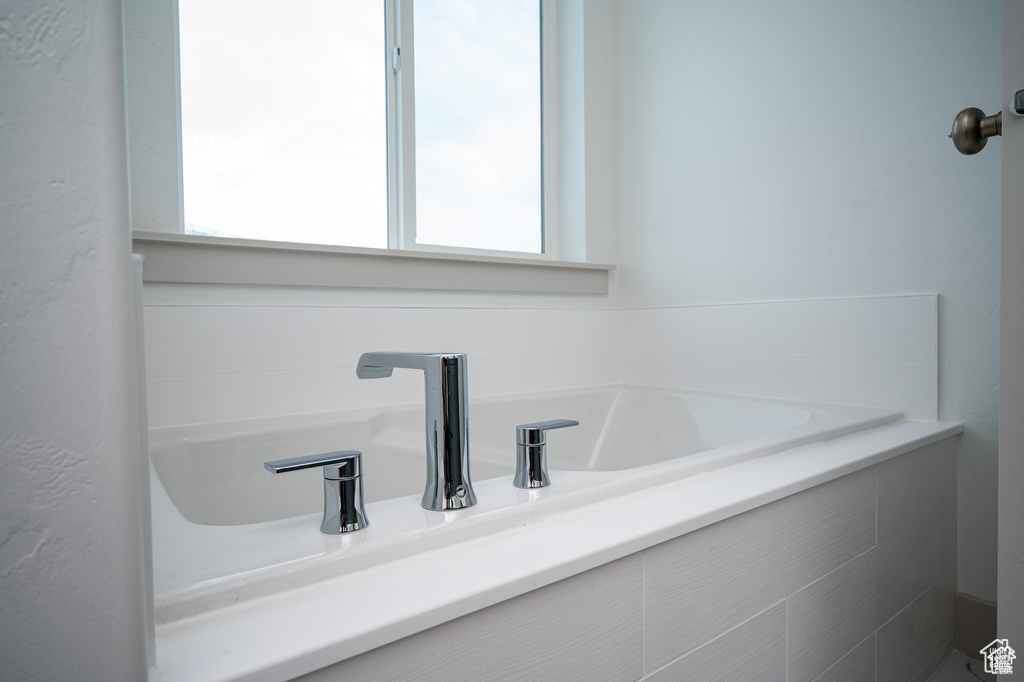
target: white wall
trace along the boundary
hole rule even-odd
[[[142,680],[146,674],[140,441],[132,301],[120,2],[76,0],[49,3],[17,0],[3,3],[0,37],[0,214],[4,243],[0,258],[0,490],[0,660],[5,680]]]
[[[998,387],[999,250],[1001,141],[996,139],[977,157],[960,156],[946,136],[957,111],[975,105],[991,113],[1000,106],[1003,4],[997,0],[787,2],[636,0],[620,3],[618,251],[619,297],[624,308],[938,292],[940,296],[940,416],[967,424],[960,456],[958,589],[974,596],[995,601],[996,455]]]

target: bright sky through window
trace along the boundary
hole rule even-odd
[[[382,0],[179,0],[184,201],[186,232],[271,240],[387,248],[387,174],[384,13]]]
[[[538,0],[417,0],[414,4],[416,112],[416,242],[420,243],[540,253],[542,249],[541,202],[540,8]]]
[[[393,77],[385,36],[385,3],[380,0],[179,0],[184,211],[186,232],[254,239],[388,248],[388,171],[387,78]],[[412,34],[402,36],[399,42],[413,45],[413,61],[403,65],[402,77],[414,80],[415,168],[407,168],[404,188],[415,186],[415,244],[539,253],[543,251],[541,196],[540,8],[539,0],[414,0]],[[396,160],[398,140],[390,140],[391,159]]]

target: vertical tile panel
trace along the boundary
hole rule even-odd
[[[706,357],[704,379],[708,390],[720,392],[808,401],[870,406],[903,411],[908,417],[920,419],[936,419],[937,389],[934,366],[923,363],[889,363],[855,360],[829,360],[798,358],[736,358]]]
[[[812,680],[829,668],[876,629],[877,591],[880,580],[878,570],[878,553],[873,549],[860,555],[826,576],[796,592],[787,599],[788,673],[790,682],[800,682]]]
[[[624,383],[663,388],[674,388],[701,391],[713,391],[714,386],[705,382],[704,375],[705,358],[697,356],[670,354],[633,353],[619,353],[619,380]]]
[[[948,503],[956,500],[956,439],[949,438],[887,461],[878,465],[878,538],[881,542]]]
[[[879,580],[877,587],[877,612],[876,627],[880,625],[916,599],[933,585],[942,574],[938,573],[936,559],[938,552],[938,516],[936,511],[877,545]]]
[[[152,352],[147,362],[149,377],[161,377],[280,371],[335,367],[355,367],[360,354],[369,350],[403,349],[427,352],[464,352],[474,359],[556,356],[615,352],[616,345],[614,337],[615,311],[597,310],[570,310],[278,307],[174,307],[149,306],[145,311],[147,346]]]
[[[932,679],[935,674],[943,664],[956,650],[954,643],[954,639],[951,638],[941,646],[937,652],[908,682],[927,682]],[[982,666],[972,665],[971,672],[976,674],[984,669]],[[964,682],[974,682],[974,676]]]
[[[792,302],[778,302],[621,311],[620,352],[623,356],[622,381],[735,394],[874,406],[902,410],[912,418],[937,419],[937,295]]]
[[[493,682],[575,679],[631,682],[642,677],[641,604],[642,581],[641,556],[636,554],[482,610],[299,678],[303,682],[382,680],[434,681],[445,682],[455,679]]]
[[[837,300],[806,301],[801,303],[801,357],[827,359],[867,360],[883,362],[916,362],[937,363],[938,295],[920,295]]]
[[[940,508],[938,514],[938,554],[937,565],[939,575],[944,575],[956,569],[957,533],[957,503],[953,500]]]
[[[150,413],[152,426],[160,426],[343,409],[356,406],[409,403],[421,400],[422,386],[415,392],[405,389],[404,371],[385,381],[358,381],[353,373],[360,354],[368,350],[405,349],[466,352],[470,359],[470,391],[474,396],[610,383],[617,380],[614,333],[616,312],[600,310],[440,309],[356,308],[151,307],[146,309]]]
[[[877,632],[878,652],[878,682],[903,682],[908,680],[925,679],[933,671],[927,667],[942,661],[943,654],[950,654],[954,627],[953,591],[954,587],[953,573],[948,573],[937,583],[881,627]]]
[[[816,582],[800,590],[789,598],[789,672],[791,680],[810,680],[832,665],[862,639],[927,593],[939,577],[936,564],[938,548],[938,515],[936,511],[889,538],[874,548]],[[880,651],[883,645],[879,638],[877,645]]]
[[[645,616],[646,670],[655,669],[709,641],[873,545],[874,539],[874,469],[839,479],[681,537],[645,551]],[[849,650],[863,635],[840,652]]]
[[[876,637],[873,633],[824,672],[813,680],[816,682],[868,682],[875,680],[876,650]]]

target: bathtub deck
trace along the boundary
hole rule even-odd
[[[811,445],[651,489],[624,494],[610,503],[566,509],[506,530],[323,581],[246,600],[158,626],[157,668],[153,680],[283,680],[304,674],[623,557],[703,527],[870,466],[960,432],[961,425],[906,421],[863,433]]]

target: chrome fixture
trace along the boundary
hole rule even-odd
[[[285,473],[323,465],[324,485],[324,512],[320,531],[326,534],[337,534],[360,530],[369,525],[364,508],[361,472],[361,451],[348,450],[265,462],[264,467],[272,473]]]
[[[517,456],[516,461],[516,473],[513,480],[513,485],[518,488],[538,488],[550,485],[550,481],[547,470],[546,455],[546,434],[548,430],[577,426],[580,422],[573,420],[557,419],[547,421],[525,424],[516,427]]]
[[[987,138],[1002,134],[1002,112],[986,117],[983,111],[974,107],[970,107],[961,111],[954,120],[952,130],[949,136],[953,141],[957,150],[966,155],[972,155],[982,150],[986,146]]]
[[[360,379],[390,377],[394,368],[416,369],[424,372],[425,390],[425,425],[427,468],[427,479],[421,504],[425,509],[439,511],[467,508],[477,503],[470,479],[466,375],[467,358],[463,353],[414,353],[372,352],[361,355],[356,371]]]

